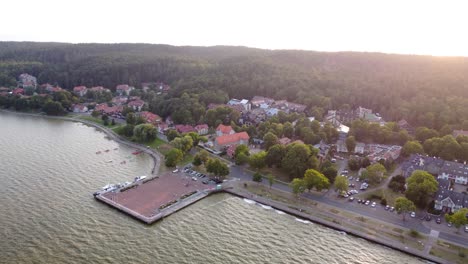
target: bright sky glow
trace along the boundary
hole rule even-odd
[[[235,0],[229,1],[215,0],[55,0],[2,0],[0,6],[2,10],[0,36],[0,41],[47,41],[81,43],[85,42],[110,43],[147,43],[201,46],[226,45],[238,45],[270,49],[301,49],[323,51],[374,51],[391,53],[468,56],[468,1],[442,0],[392,0],[388,1],[370,0],[335,0],[309,1],[289,0],[281,1],[269,0]]]

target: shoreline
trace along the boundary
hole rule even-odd
[[[152,158],[153,162],[153,167],[151,173],[152,177],[157,176],[159,172],[161,164],[161,154],[152,149],[145,146],[141,144],[132,142],[120,136],[110,129],[99,124],[86,120],[72,117],[62,116],[51,116],[43,115],[36,113],[31,113],[21,112],[4,109],[0,109],[0,112],[12,113],[12,114],[28,116],[35,117],[40,117],[50,119],[66,121],[76,122],[93,127],[99,130],[104,133],[112,140],[116,141],[117,143],[125,145],[132,148],[135,148],[147,154]]]
[[[210,193],[203,197],[202,199],[212,194],[221,193],[226,193],[241,198],[252,200],[258,203],[270,206],[275,209],[282,211],[296,217],[307,220],[338,231],[345,232],[356,237],[364,239],[370,242],[378,244],[413,256],[418,258],[436,263],[451,263],[450,261],[431,255],[427,255],[414,249],[406,247],[397,241],[391,240],[385,240],[380,238],[372,237],[362,232],[345,227],[330,221],[323,220],[313,215],[306,214],[279,202],[261,197],[251,193],[247,194],[235,188],[229,189],[223,188],[223,190]],[[0,108],[0,112],[12,113],[17,115],[21,115],[35,117],[41,117],[50,119],[77,122],[93,127],[105,133],[111,139],[121,144],[141,150],[152,157],[154,165],[151,173],[153,177],[158,175],[161,162],[161,154],[152,149],[137,143],[132,142],[122,138],[110,129],[99,124],[86,120],[72,117],[60,116],[49,116],[36,113],[29,113],[13,111]],[[101,200],[101,202],[107,203],[108,205],[137,219],[139,218],[106,202]],[[173,212],[183,209],[184,205]],[[169,215],[165,215],[161,219]],[[138,219],[144,222],[144,220]],[[157,222],[157,220],[152,222]]]
[[[392,241],[386,241],[382,239],[369,236],[362,232],[348,228],[332,222],[321,219],[312,215],[301,212],[278,202],[255,195],[249,196],[244,193],[239,191],[235,188],[230,189],[223,189],[222,192],[241,198],[251,200],[257,203],[270,206],[275,209],[282,211],[288,214],[299,218],[308,220],[314,223],[354,236],[368,241],[374,243],[411,255],[420,259],[436,263],[447,264],[452,262],[431,255],[426,255],[422,252],[406,247],[399,245],[398,242]]]

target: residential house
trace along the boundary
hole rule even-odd
[[[128,102],[128,97],[124,96],[115,96],[117,97],[113,97],[111,101],[114,105],[123,105]]]
[[[462,163],[453,162],[451,161],[445,161],[439,172],[439,178],[447,180],[453,180],[455,183],[460,184],[467,185],[468,183],[468,166]]]
[[[249,136],[246,132],[242,132],[238,133],[230,134],[219,136],[215,139],[214,146],[216,150],[221,150],[226,147],[233,145],[238,145],[243,144],[248,145],[250,137]]]
[[[451,184],[449,180],[443,179],[438,179],[439,185],[438,191],[435,196],[435,200],[434,209],[439,210],[445,213],[452,213],[457,211],[463,208],[468,208],[468,195],[463,193],[456,192],[451,188]]]
[[[73,91],[77,96],[82,97],[87,93],[87,87],[85,86],[77,86],[73,88]]]
[[[20,88],[15,88],[12,92],[13,95],[24,95],[24,91],[25,93],[24,89]]]
[[[251,103],[250,105],[249,100],[245,99],[240,100],[236,99],[232,99],[226,104],[231,106],[238,105],[242,106],[243,111],[250,111],[251,109]]]
[[[134,87],[130,86],[127,84],[121,84],[116,86],[116,93],[121,96],[124,95],[129,96],[129,95],[132,90],[134,90]]]
[[[96,86],[89,89],[89,90],[97,93],[110,92],[110,90],[101,86]]]
[[[273,116],[277,115],[279,111],[277,108],[270,108],[266,111],[266,115],[270,117]]]
[[[307,106],[302,104],[287,102],[287,108],[291,111],[299,113],[303,113],[305,110]]]
[[[37,87],[37,81],[36,77],[33,76],[26,73],[24,73],[19,76],[18,88],[22,88],[28,90],[30,89],[34,91]]]
[[[232,128],[231,126],[226,126],[222,124],[220,124],[216,129],[216,134],[217,136],[230,135],[234,134],[235,132]]]
[[[123,110],[123,106],[113,106],[111,107],[106,104],[108,103],[97,104],[94,110],[100,112],[101,114],[105,114],[111,116],[115,116],[120,114]]]
[[[364,154],[365,150],[365,144],[360,142],[357,142],[355,146],[354,153],[359,154]]]
[[[82,104],[74,104],[72,108],[74,113],[84,113],[88,111],[88,110],[87,106],[86,106]]]
[[[157,125],[158,132],[162,134],[166,132],[169,128],[169,126],[164,122],[162,122]]]
[[[275,102],[275,100],[270,98],[259,96],[254,96],[251,100],[251,105],[255,107],[260,107],[261,104],[265,104],[269,106],[270,105],[274,102]]]
[[[147,123],[151,123],[151,124],[155,125],[161,122],[162,120],[163,119],[159,116],[153,113],[146,111],[144,111],[137,114],[137,115],[144,118]]]
[[[193,126],[189,125],[179,125],[181,124],[177,125],[176,124],[175,128],[177,131],[178,132],[182,134],[184,133],[195,132],[195,130]]]
[[[196,125],[194,128],[199,135],[204,135],[208,134],[208,130],[209,128],[207,124],[198,124],[200,125]]]
[[[143,107],[145,103],[143,100],[139,99],[139,100],[130,101],[128,104],[128,108],[129,107],[136,111],[141,111],[141,110]]]

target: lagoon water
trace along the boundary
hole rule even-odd
[[[0,112],[0,263],[319,263],[424,263],[417,258],[302,220],[267,207],[224,194],[209,197],[151,226],[145,225],[95,200],[91,194],[108,183],[130,181],[136,176],[149,174],[152,167],[152,159],[143,155],[131,155],[132,150],[106,138],[105,134],[91,127],[76,123],[32,117]]]

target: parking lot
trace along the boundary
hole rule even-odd
[[[204,184],[209,185],[214,185],[222,183],[223,181],[217,178],[211,178],[207,175],[203,173],[196,171],[194,167],[190,165],[189,165],[185,167],[181,169],[180,169],[183,174],[191,178],[192,181],[199,181]],[[172,172],[177,172],[180,170],[178,169]]]

